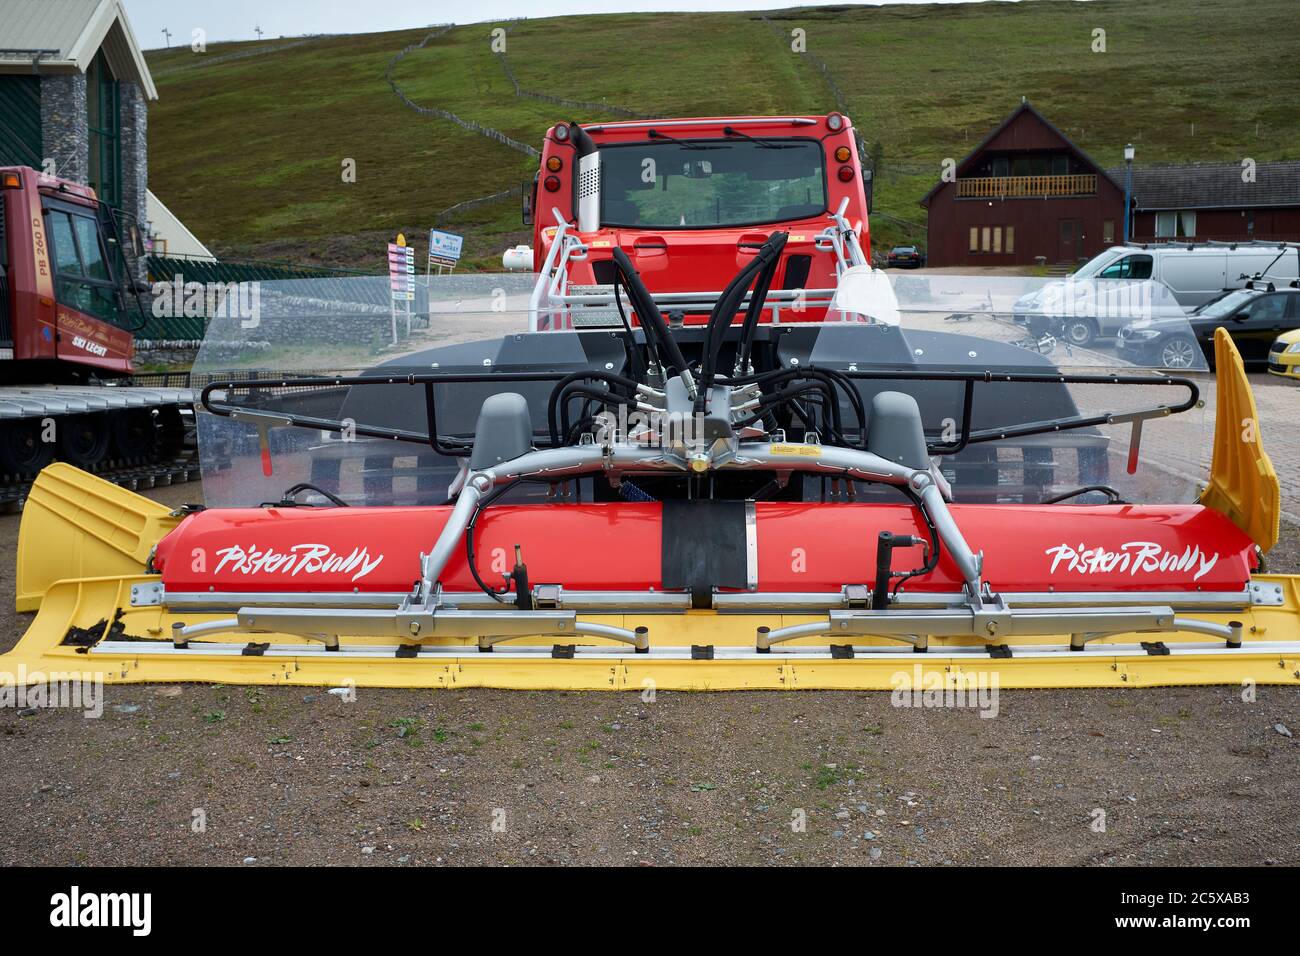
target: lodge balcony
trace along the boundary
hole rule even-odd
[[[1060,174],[1055,175],[1005,176],[962,178],[957,180],[957,199],[1044,198],[1086,196],[1097,195],[1097,174]]]

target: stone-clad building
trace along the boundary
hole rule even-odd
[[[121,0],[0,0],[0,166],[26,165],[94,187],[98,196],[118,213],[127,251],[142,248],[147,232],[147,102],[158,97],[144,57],[129,24]]]

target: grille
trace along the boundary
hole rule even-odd
[[[581,171],[578,182],[578,195],[581,200],[597,195],[599,184],[600,174],[599,167],[592,167]]]

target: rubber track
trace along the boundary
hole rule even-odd
[[[196,454],[185,454],[169,460],[145,465],[107,462],[102,466],[91,470],[96,476],[133,491],[140,491],[198,480],[200,476],[200,463]],[[0,481],[0,508],[22,508],[36,476],[16,477],[2,474]]]

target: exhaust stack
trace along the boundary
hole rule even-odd
[[[601,180],[600,153],[595,143],[587,133],[575,123],[571,125],[571,134],[577,157],[577,175],[575,185],[578,223],[577,227],[580,232],[591,232],[599,229],[601,209]]]

